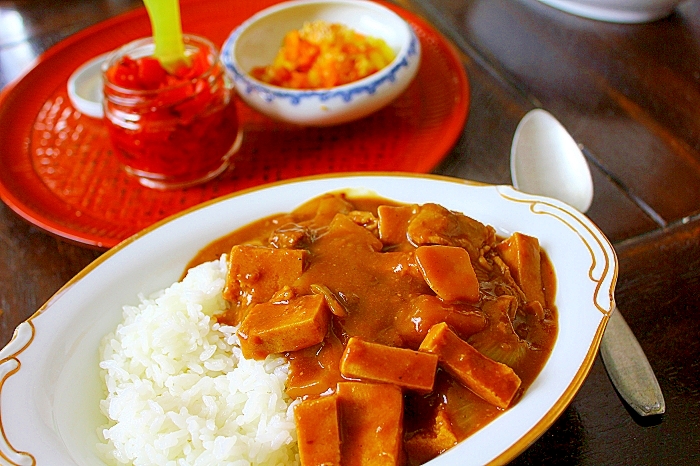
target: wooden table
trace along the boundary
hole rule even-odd
[[[619,308],[640,340],[656,372],[666,398],[667,414],[652,419],[636,417],[622,404],[599,359],[572,403],[554,425],[513,464],[691,464],[700,462],[700,204],[700,0],[687,0],[667,19],[644,25],[611,24],[576,17],[531,0],[401,0],[396,3],[423,16],[452,41],[459,51],[471,85],[470,114],[462,136],[435,172],[495,184],[510,183],[508,153],[515,126],[527,110],[537,106],[551,111],[586,149],[595,184],[595,197],[588,215],[614,243],[620,263],[616,300]],[[14,329],[82,268],[100,255],[100,251],[69,244],[29,225],[4,204],[0,206],[0,347],[8,342]],[[37,56],[67,36],[100,21],[140,6],[139,0],[18,1],[0,1],[0,88],[19,76]]]

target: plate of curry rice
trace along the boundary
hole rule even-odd
[[[548,429],[573,399],[592,365],[612,308],[618,265],[612,245],[589,219],[557,200],[521,193],[508,186],[496,186],[432,175],[368,173],[301,178],[249,189],[204,203],[159,222],[109,250],[70,281],[16,330],[14,338],[1,352],[0,454],[11,464],[99,465],[104,464],[359,464],[379,458],[391,465],[503,464],[515,458]]]

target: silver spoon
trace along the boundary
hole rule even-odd
[[[593,185],[590,171],[581,150],[571,136],[556,118],[543,109],[533,109],[525,115],[516,129],[511,149],[511,175],[514,187],[521,191],[556,198],[585,213],[590,206],[593,196]],[[665,401],[656,377],[638,341],[616,307],[609,318],[601,343],[600,352],[610,378],[625,402],[641,416],[657,415],[665,412]]]

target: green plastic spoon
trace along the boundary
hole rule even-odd
[[[172,72],[179,66],[184,65],[189,65],[189,58],[185,55],[185,51],[183,39],[179,4],[178,0],[143,0],[148,12],[152,27],[155,46],[154,56],[168,72]]]

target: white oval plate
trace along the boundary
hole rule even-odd
[[[503,236],[518,231],[538,237],[553,263],[557,277],[558,339],[550,358],[538,378],[515,406],[460,444],[428,464],[432,465],[504,463],[518,455],[550,426],[573,398],[593,363],[609,313],[613,308],[613,294],[618,268],[614,250],[602,233],[584,216],[559,201],[520,193],[507,186],[491,186],[449,178],[427,175],[362,174],[316,177],[287,181],[230,195],[178,214],[138,234],[105,253],[62,288],[28,320],[18,326],[14,338],[0,353],[0,457],[11,464],[92,465],[102,464],[96,451],[97,427],[104,422],[97,405],[101,395],[97,349],[101,338],[121,321],[123,304],[137,305],[139,293],[150,294],[178,280],[189,260],[204,246],[236,228],[264,216],[287,211],[322,193],[350,188],[409,203],[435,202],[491,225]]]

